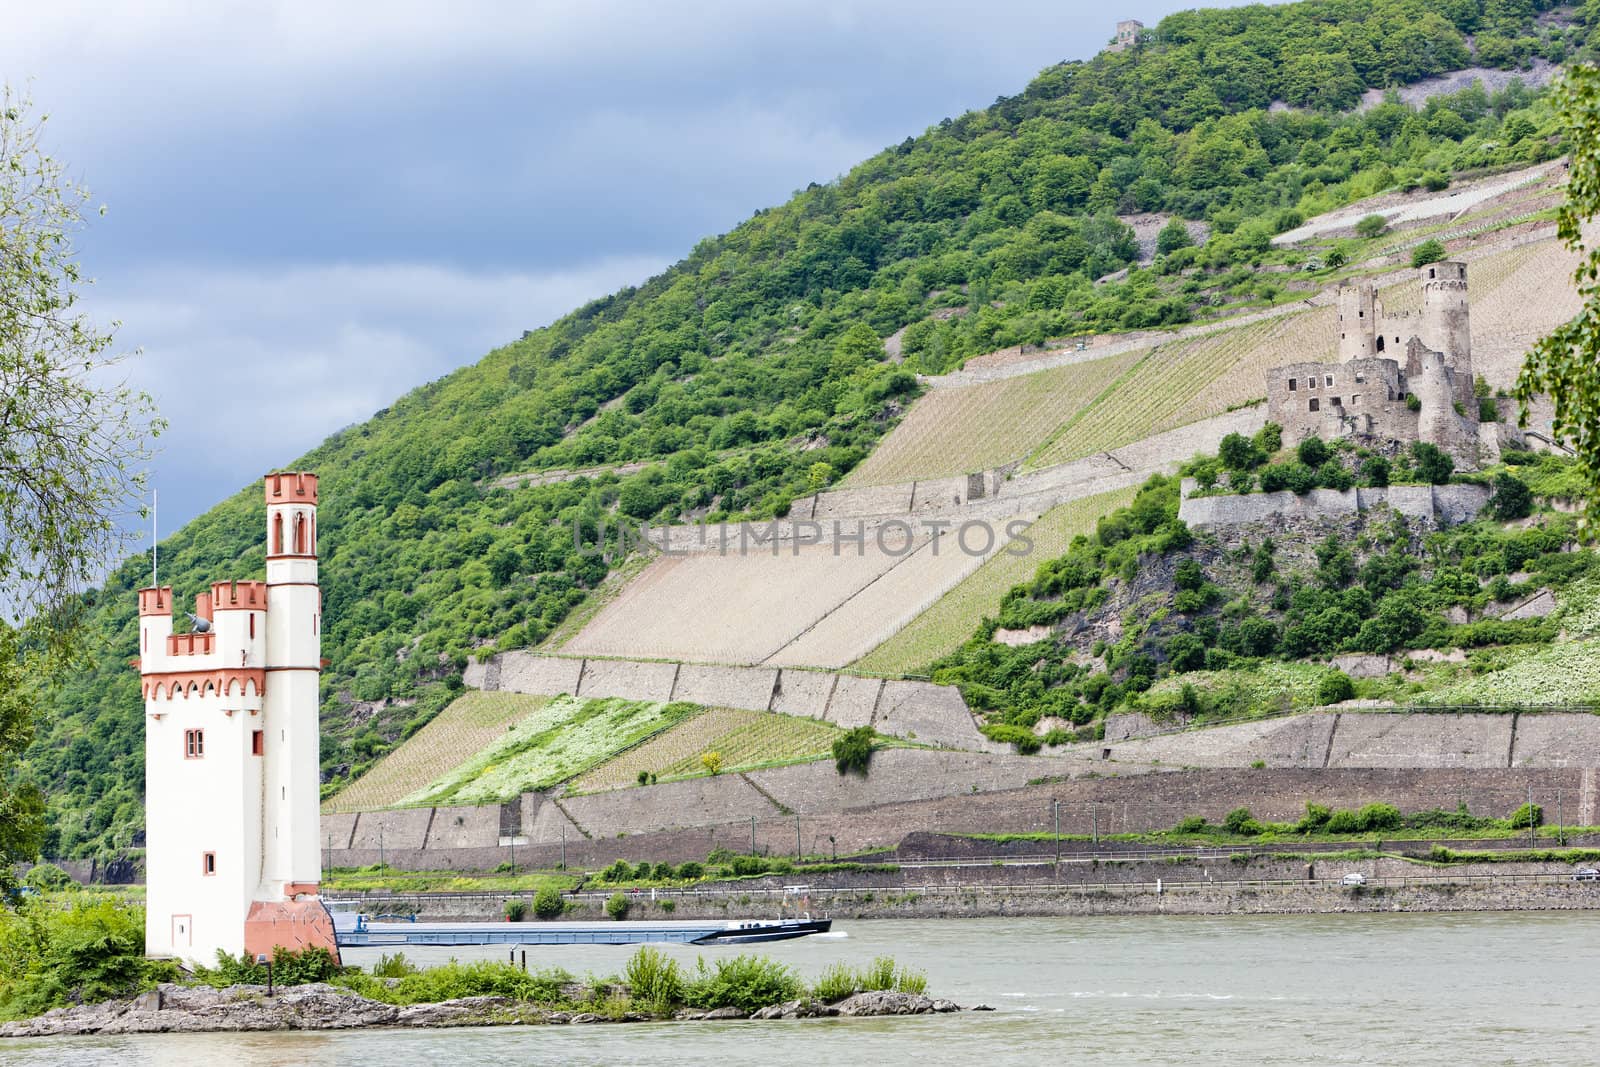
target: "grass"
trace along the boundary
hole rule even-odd
[[[1437,704],[1514,703],[1558,704],[1600,702],[1600,639],[1586,639],[1544,647],[1526,646],[1526,655],[1498,669],[1425,694],[1421,700]]]
[[[614,699],[585,700],[572,697],[551,699],[539,712],[518,723],[498,741],[479,751],[469,760],[401,800],[403,804],[464,805],[492,803],[511,799],[526,791],[544,789],[582,773],[631,746],[682,721],[699,710],[697,705]]]
[[[1031,525],[1025,535],[1034,541],[1033,551],[1023,557],[1000,551],[905,627],[854,664],[856,668],[873,673],[900,675],[916,672],[956,649],[973,635],[985,616],[997,613],[1001,599],[1012,586],[1030,581],[1040,563],[1064,554],[1075,536],[1092,532],[1098,518],[1130,502],[1136,490],[1131,487],[1070,501],[1052,508]]]
[[[722,773],[771,765],[830,758],[832,741],[843,733],[835,725],[811,719],[752,710],[715,708],[695,716],[608,761],[573,782],[574,790],[595,791],[633,785],[641,772],[653,773],[659,779],[694,777],[707,773],[700,759],[705,752],[717,752],[722,758]]]
[[[550,701],[549,697],[500,692],[467,692],[449,705],[430,722],[323,805],[324,812],[348,812],[379,809],[399,805],[404,798],[458,768],[480,750],[503,737],[512,725],[537,713]]]
[[[1085,408],[1145,353],[1133,351],[1026,375],[968,386],[934,389],[919,400],[900,424],[845,481],[846,487],[877,485],[961,474],[995,467],[1024,457],[1055,428]]]

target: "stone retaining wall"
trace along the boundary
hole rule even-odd
[[[882,733],[940,747],[982,751],[1009,751],[985,738],[978,730],[973,717],[956,687],[792,668],[711,666],[671,662],[565,658],[510,651],[468,669],[467,683],[489,689],[541,694],[575,693],[585,697],[618,697],[641,700],[682,700],[707,705],[770,711],[825,720],[845,728],[871,724]]]
[[[1473,485],[1397,486],[1343,490],[1314,489],[1304,494],[1283,491],[1270,493],[1234,494],[1194,497],[1195,480],[1184,478],[1178,518],[1197,529],[1326,518],[1352,517],[1360,512],[1383,506],[1410,518],[1446,526],[1472,520],[1487,502],[1491,492],[1487,487]]]

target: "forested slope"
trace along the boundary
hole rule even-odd
[[[783,513],[792,497],[825,486],[857,465],[918,389],[913,371],[944,371],[972,354],[1048,336],[1179,322],[1235,305],[1282,298],[1282,284],[1252,268],[1273,255],[1268,240],[1306,216],[1390,186],[1444,182],[1453,171],[1553,157],[1548,110],[1526,90],[1469,91],[1416,110],[1393,102],[1352,112],[1363,90],[1396,86],[1478,62],[1506,66],[1583,54],[1600,6],[1556,12],[1540,0],[1318,0],[1297,4],[1182,13],[1164,20],[1138,48],[1049,68],[1020,93],[932,128],[700,245],[662,276],[588,305],[403,398],[285,465],[321,473],[325,604],[324,758],[328,776],[350,775],[445,704],[473,650],[535,644],[606,574],[607,562],[577,548],[613,510],[635,517]],[[141,707],[128,659],[136,652],[133,590],[148,573],[148,556],[130,560],[89,596],[97,659],[60,691],[22,770],[50,792],[53,854],[83,855],[127,844],[142,820]],[[214,579],[263,573],[259,482],[197,519],[162,544],[163,575],[186,600]],[[1132,232],[1115,215],[1156,210],[1210,223],[1211,239],[1200,249],[1169,240],[1158,263],[1119,275],[1138,255]],[[509,473],[645,461],[628,475],[491,491],[484,480]],[[902,330],[903,366],[886,359],[880,339]]]

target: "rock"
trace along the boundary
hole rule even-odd
[[[932,1011],[933,1001],[924,995],[885,991],[869,991],[852,995],[836,1005],[841,1016],[879,1016],[924,1014]]]
[[[935,1013],[952,1013],[961,1011],[960,1006],[954,1002],[948,999],[936,998],[933,1002],[931,1010]]]
[[[399,1008],[396,1025],[415,1027],[432,1027],[474,1025],[485,1025],[505,1021],[520,1021],[520,1005],[504,996],[475,996],[434,1003],[417,1004]]]
[[[550,1013],[547,1017],[547,1021],[551,1024],[569,1024],[572,1020],[572,1016],[566,1012],[557,1011]]]
[[[975,1012],[992,1012],[996,1010],[992,1007],[984,1004],[980,1004],[973,1007],[971,1010]]]
[[[603,1022],[602,1016],[591,1012],[585,1012],[574,1015],[570,1018],[570,1024],[589,1024]]]
[[[716,1009],[703,1013],[700,1018],[707,1021],[741,1019],[748,1018],[748,1013],[738,1008],[730,1006]]]
[[[786,1014],[798,1010],[798,1002],[791,1002],[770,1005],[759,1009],[749,1017],[753,1020],[767,1020],[784,1018]],[[791,1013],[788,1017],[794,1017]]]

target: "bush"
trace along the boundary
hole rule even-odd
[[[28,1017],[71,1003],[86,1003],[133,994],[178,977],[176,967],[169,962],[147,960],[144,956],[144,909],[114,901],[80,898],[64,908],[38,900],[28,901],[14,911],[0,908],[0,1019]]]
[[[383,953],[379,959],[370,969],[370,974],[377,978],[400,978],[419,973],[420,969],[407,958],[403,952],[398,952],[393,957]]]
[[[503,910],[504,916],[508,922],[523,922],[528,912],[528,902],[519,898],[514,898],[506,901]]]
[[[1261,832],[1261,826],[1253,817],[1248,808],[1240,807],[1229,812],[1224,821],[1224,827],[1229,833],[1246,836],[1252,836]]]
[[[991,740],[1001,743],[1007,743],[1015,745],[1018,752],[1022,754],[1032,754],[1038,752],[1043,741],[1028,728],[1008,723],[986,723],[981,728],[981,732]]]
[[[658,1015],[668,1014],[684,1001],[684,982],[677,962],[655,948],[646,946],[641,948],[628,960],[623,977],[635,1005]]]
[[[719,959],[709,969],[703,956],[698,960],[695,977],[684,988],[684,1001],[688,1006],[704,1010],[732,1007],[748,1012],[770,1005],[797,998],[804,989],[793,969],[761,957],[740,955],[730,958]]]
[[[1179,821],[1174,828],[1174,832],[1178,834],[1190,835],[1204,833],[1209,829],[1209,825],[1203,816],[1188,816]]]
[[[1499,418],[1499,412],[1493,397],[1478,397],[1479,417],[1479,422],[1497,422]]]
[[[1494,490],[1489,502],[1493,515],[1502,521],[1509,521],[1524,518],[1532,512],[1533,498],[1528,486],[1518,478],[1508,473],[1503,473],[1495,476],[1493,483]]]
[[[1411,450],[1413,465],[1418,477],[1432,484],[1446,484],[1454,470],[1454,461],[1448,454],[1432,444],[1418,441],[1412,443]]]
[[[1543,812],[1540,805],[1525,803],[1512,812],[1508,821],[1511,829],[1526,829],[1543,825]]]
[[[609,883],[616,883],[633,880],[634,875],[634,867],[625,860],[618,859],[600,872],[599,876],[602,881]]]
[[[1362,473],[1367,485],[1374,487],[1385,487],[1389,485],[1391,466],[1386,458],[1379,456],[1373,456],[1365,461],[1362,467]]]
[[[1322,678],[1318,687],[1318,701],[1323,704],[1333,704],[1352,699],[1355,695],[1354,683],[1349,676],[1339,671],[1331,671]]]
[[[533,909],[535,916],[541,920],[552,920],[560,917],[565,912],[566,902],[560,890],[555,885],[545,885],[539,889],[534,898]]]
[[[712,751],[702,755],[701,760],[701,764],[708,773],[714,776],[720,774],[723,764],[723,760],[719,752]]]
[[[631,907],[629,899],[626,895],[619,891],[614,893],[606,900],[605,911],[608,916],[614,920],[620,921],[626,919]]]
[[[1380,236],[1388,230],[1388,222],[1384,216],[1377,214],[1371,214],[1358,221],[1355,226],[1355,232],[1360,237],[1368,239]]]
[[[1442,260],[1446,254],[1445,246],[1439,241],[1435,239],[1429,239],[1414,247],[1411,256],[1411,267],[1418,268]]]
[[[1297,447],[1297,455],[1300,462],[1313,469],[1317,468],[1327,461],[1330,455],[1328,446],[1320,437],[1312,436],[1302,440]]]
[[[677,877],[682,880],[695,880],[704,876],[704,868],[699,862],[689,861],[680,865],[677,869]]]
[[[825,1003],[833,1003],[859,992],[888,991],[916,994],[925,994],[927,985],[925,974],[897,967],[893,957],[876,957],[863,970],[857,971],[842,963],[832,965],[821,974],[813,986],[813,996]]]
[[[23,878],[23,884],[43,892],[62,890],[76,885],[75,881],[60,867],[50,863],[40,863],[31,868]]]
[[[866,775],[877,735],[871,725],[863,725],[851,729],[832,742],[832,753],[835,760],[837,772],[841,775],[851,771]]]

